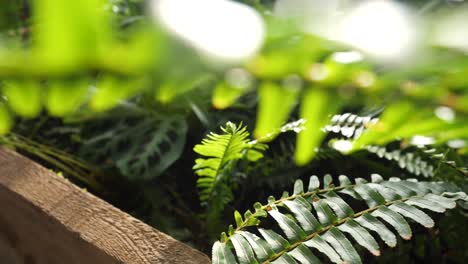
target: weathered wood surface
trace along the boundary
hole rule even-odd
[[[41,166],[26,158],[11,151],[0,148],[0,264],[66,264],[146,263],[173,263],[196,264],[211,263],[207,256],[156,230],[92,195],[80,189]]]

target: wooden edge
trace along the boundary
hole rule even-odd
[[[206,255],[156,230],[87,192],[82,190],[38,164],[14,152],[0,148],[0,257],[1,263],[22,263],[28,264],[99,263],[150,263],[154,264],[167,263],[202,264],[211,262]]]

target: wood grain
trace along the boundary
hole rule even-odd
[[[156,230],[98,198],[82,190],[43,167],[16,153],[0,148],[0,264],[24,264],[103,263],[159,264],[164,263],[199,264],[210,263],[209,257],[200,252],[191,248],[163,233]]]

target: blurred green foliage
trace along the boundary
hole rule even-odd
[[[298,178],[305,179],[310,173],[359,176],[376,172],[385,176],[420,177],[411,167],[421,166],[421,161],[400,165],[397,159],[382,159],[368,148],[378,146],[389,151],[400,151],[417,156],[435,168],[432,175],[435,179],[455,182],[466,190],[466,168],[468,152],[468,58],[466,53],[423,43],[424,59],[407,64],[388,65],[367,57],[360,61],[349,63],[336,61],[334,54],[350,51],[351,47],[303,32],[291,21],[285,21],[272,16],[270,9],[274,1],[239,1],[254,6],[264,19],[267,31],[264,45],[257,55],[239,64],[217,64],[205,59],[195,50],[175,37],[152,19],[143,0],[86,0],[73,2],[56,0],[2,0],[0,11],[0,142],[35,157],[47,165],[63,171],[78,182],[163,230],[208,252],[213,235],[229,222],[234,208],[241,210],[273,193],[281,192]],[[264,143],[271,142],[262,159],[255,162],[240,160],[223,172],[223,183],[232,196],[216,210],[215,223],[208,223],[207,218],[213,205],[205,201],[200,206],[196,184],[198,177],[190,170],[196,155],[192,149],[208,131],[215,131],[228,121],[245,124],[250,134]],[[460,242],[458,248],[443,237],[437,250],[424,237],[409,246],[412,251],[438,250],[436,258],[441,262],[461,258],[466,240]],[[444,157],[436,160],[412,144],[415,135],[431,138],[429,149],[433,148]],[[336,123],[332,116],[350,112],[362,116],[376,117],[378,122],[349,121]],[[290,120],[305,120],[305,130],[297,133],[275,133]],[[452,226],[463,221],[462,211],[439,227],[448,230],[446,236],[459,232]],[[428,260],[423,253],[388,252],[388,258],[406,253],[408,263]],[[459,8],[440,0],[425,11],[429,21],[438,9]],[[348,140],[351,146],[342,153],[333,148],[335,140]],[[361,129],[359,136],[352,139],[342,130]],[[423,1],[401,1],[420,8],[427,7]],[[337,134],[328,130],[327,125],[337,126]],[[440,114],[441,109],[451,116]],[[130,192],[134,199],[126,199]]]
[[[256,87],[259,93],[259,107],[255,136],[260,137],[284,124],[297,102],[301,105],[300,117],[308,120],[308,128],[298,139],[296,158],[298,164],[307,164],[314,156],[314,150],[322,140],[320,129],[326,122],[327,116],[347,106],[384,104],[388,106],[379,124],[354,146],[355,151],[368,143],[384,143],[385,139],[379,135],[386,134],[389,140],[396,137],[407,138],[415,134],[436,135],[443,141],[463,136],[466,125],[467,99],[464,76],[467,70],[465,56],[454,52],[432,49],[430,58],[421,64],[380,70],[380,66],[369,60],[348,64],[338,62],[333,59],[334,52],[345,50],[345,46],[302,33],[291,25],[285,30],[277,31],[279,20],[265,13],[264,17],[268,26],[266,42],[261,53],[243,65],[251,81],[246,83],[236,84],[227,77],[223,79],[223,69],[213,71],[210,66],[199,60],[194,52],[173,39],[160,28],[143,18],[132,22],[122,22],[106,9],[119,10],[119,6],[100,1],[92,0],[71,4],[51,0],[47,1],[32,1],[31,6],[32,11],[31,46],[26,48],[0,48],[0,75],[5,79],[2,90],[12,111],[21,116],[29,118],[37,116],[44,105],[51,115],[64,116],[83,105],[98,111],[108,110],[117,105],[119,101],[141,93],[153,93],[156,99],[166,104],[194,88],[209,83],[218,83],[213,95],[213,104],[219,108],[225,108],[234,103],[236,98]],[[461,113],[450,125],[431,114],[437,105],[446,105]],[[418,127],[401,111],[412,112],[418,109],[420,115],[410,117],[419,121]],[[8,128],[11,120],[5,113],[2,126]],[[61,102],[71,100],[70,104],[64,107]],[[14,4],[10,12],[21,9]],[[403,128],[403,124],[411,125],[411,129]],[[398,102],[403,97],[406,103]]]

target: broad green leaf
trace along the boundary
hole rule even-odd
[[[220,109],[224,109],[232,105],[240,96],[248,91],[248,87],[236,86],[231,85],[224,81],[218,84],[215,88],[213,92],[212,101],[215,108]]]
[[[82,80],[64,81],[66,80],[53,80],[48,83],[47,91],[47,95],[45,99],[45,105],[50,115],[55,116],[64,116],[69,114],[76,110],[85,100],[89,90],[89,85],[86,81]]]
[[[332,95],[332,92],[319,87],[309,87],[305,92],[302,98],[300,113],[300,117],[305,120],[305,130],[298,134],[296,153],[295,154],[296,163],[299,165],[305,165],[317,155],[315,150],[320,144],[325,135],[320,129],[325,126],[329,119],[329,115],[334,114],[339,108],[340,103],[338,98]]]
[[[11,114],[7,108],[4,103],[0,103],[0,135],[3,135],[9,132],[13,126],[13,119],[11,115]]]
[[[283,87],[276,83],[267,81],[260,85],[258,90],[259,96],[259,103],[256,126],[254,134],[257,139],[267,137],[268,134],[280,128],[287,120],[292,109],[297,101],[298,93],[299,92],[297,88]]]
[[[370,251],[373,255],[378,256],[380,255],[379,245],[378,244],[369,232],[357,223],[356,221],[352,220],[348,220],[347,222],[339,226],[338,225],[338,229],[344,232],[349,234],[355,239],[357,243]]]
[[[98,78],[96,85],[96,91],[93,96],[90,103],[91,108],[96,111],[103,111],[108,110],[118,105],[122,101],[135,94],[145,88],[146,83],[146,79],[119,79],[110,75],[106,75]]]
[[[35,32],[34,43],[38,58],[41,63],[54,70],[71,70],[90,62],[91,58],[95,57],[109,46],[111,34],[110,27],[109,13],[105,11],[104,6],[107,3],[103,0],[59,1],[61,0],[35,0],[33,3],[33,8],[38,29]]]
[[[218,241],[214,243],[212,251],[212,263],[215,264],[235,264],[239,263],[235,260],[235,258],[227,244]]]
[[[159,85],[155,91],[155,99],[161,103],[166,104],[172,101],[177,97],[185,93],[188,93],[196,88],[209,83],[213,80],[213,76],[209,73],[201,71],[201,65],[192,65],[185,59],[186,64],[184,67],[180,67],[174,68],[175,72],[163,73],[167,74],[164,81]],[[195,63],[196,61],[190,61]]]
[[[5,81],[2,91],[8,102],[10,108],[16,113],[26,118],[33,118],[40,114],[42,107],[42,88],[39,82],[30,80],[12,80],[10,81]]]

